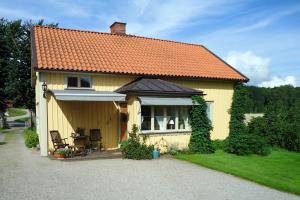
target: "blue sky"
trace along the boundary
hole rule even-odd
[[[0,16],[9,19],[18,19],[31,20],[45,19],[46,23],[58,23],[60,27],[108,32],[110,24],[116,21],[127,22],[127,32],[131,34],[195,43],[203,44],[222,58],[251,78],[250,84],[271,87],[284,84],[300,85],[300,0],[263,0],[251,0],[247,1],[231,0],[214,0],[210,1],[190,0],[166,0],[162,1],[154,0],[107,1],[93,0],[20,0],[0,0]]]

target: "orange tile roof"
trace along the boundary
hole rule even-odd
[[[206,78],[239,80],[248,81],[247,77],[243,75],[223,61],[203,46],[199,45],[172,41],[149,38],[131,35],[118,35],[105,33],[46,27],[35,26],[33,30],[33,45],[32,47],[34,60],[33,65],[36,70],[53,70],[76,71],[93,72],[112,73],[142,75],[168,76]]]

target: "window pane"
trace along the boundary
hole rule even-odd
[[[181,129],[187,129],[188,127],[188,107],[184,106],[186,107],[180,106],[182,107],[179,107],[178,117],[178,121],[179,125],[178,128]]]
[[[141,130],[151,130],[151,107],[149,106],[142,106],[141,109],[141,119],[142,117],[141,122],[142,122],[141,125]]]
[[[68,81],[67,86],[70,87],[78,87],[78,78],[76,77],[68,77]]]
[[[155,106],[157,107],[154,107],[154,129],[157,130],[163,130],[164,118],[164,112],[163,107],[159,106]]]
[[[206,110],[207,114],[207,115],[211,122],[212,120],[212,107],[213,103],[211,102],[206,102],[207,106],[207,112]]]
[[[91,84],[90,83],[90,78],[86,77],[81,77],[80,80],[80,87],[89,88],[90,88]]]
[[[175,125],[176,121],[175,123],[176,119],[175,121],[176,115],[176,107],[169,107],[171,106],[167,107],[167,117],[166,115],[167,123],[167,127],[165,127],[169,130],[170,129],[172,129],[170,130],[175,129]]]

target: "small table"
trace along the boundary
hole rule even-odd
[[[85,136],[71,136],[71,138],[73,138],[75,153],[75,155],[77,151],[80,155],[86,155],[86,145],[87,145],[86,141],[88,137],[89,136],[83,135]]]

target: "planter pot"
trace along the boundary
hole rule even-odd
[[[154,159],[156,159],[160,157],[160,151],[158,150],[154,150],[152,153]]]
[[[65,157],[65,155],[60,153],[55,152],[54,155],[55,158],[60,159],[64,159]]]

